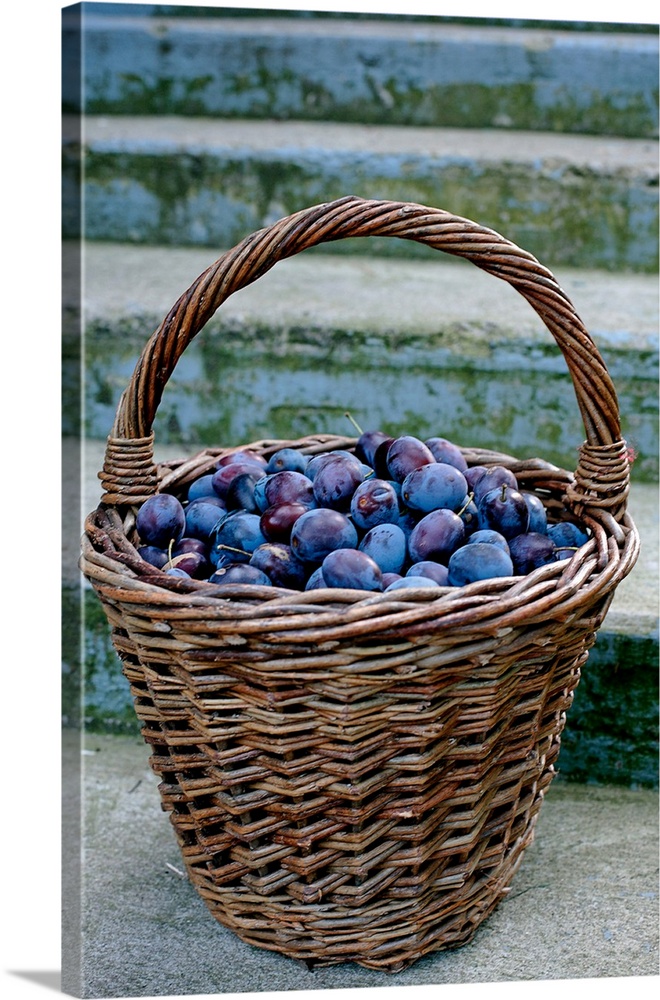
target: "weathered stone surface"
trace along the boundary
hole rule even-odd
[[[656,141],[526,132],[512,137],[503,131],[303,122],[260,122],[153,116],[149,117],[92,117],[85,120],[82,155],[84,164],[85,235],[90,239],[176,245],[228,246],[283,215],[349,194],[434,205],[493,228],[552,265],[657,271],[658,158]],[[380,254],[421,257],[427,249],[405,240],[385,240],[374,244]],[[81,167],[77,143],[65,145],[63,175],[73,194]],[[68,197],[64,206],[65,234],[74,235],[69,219],[76,205]],[[332,252],[356,252],[355,241],[345,240],[332,247]]]
[[[248,287],[230,297],[185,352],[166,390],[157,417],[157,440],[231,445],[270,435],[286,437],[321,431],[351,433],[344,414],[348,408],[362,426],[381,424],[393,432],[403,424],[412,432],[453,436],[461,443],[542,456],[572,468],[584,433],[564,359],[535,312],[511,287],[471,266],[431,251],[426,261],[395,261],[368,257],[364,255],[345,259],[309,252],[282,263]],[[148,338],[181,293],[214,259],[217,251],[89,244],[85,248],[85,292],[84,385],[86,434],[103,439],[110,429],[119,397]],[[651,276],[563,270],[557,275],[601,350],[618,390],[624,433],[639,453],[634,472],[641,480],[658,479],[657,327],[658,319],[657,281]],[[79,300],[67,298],[70,332],[67,337],[65,432],[79,433],[80,376]]]
[[[112,17],[103,12],[84,15],[84,110],[92,114],[165,114],[344,121],[368,123],[485,128],[508,128],[645,137],[658,135],[658,34],[603,33],[448,23],[441,19],[363,21],[346,19],[139,17],[117,10]],[[81,109],[81,96],[72,78],[65,87],[64,100],[71,109]]]

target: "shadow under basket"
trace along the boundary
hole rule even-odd
[[[81,565],[105,610],[151,756],[150,764],[159,777],[162,806],[170,815],[189,878],[218,921],[251,944],[317,965],[352,961],[369,968],[396,973],[429,952],[465,944],[505,895],[532,836],[543,797],[554,775],[564,721],[584,664],[617,586],[636,563],[640,539],[628,514],[629,464],[614,387],[594,343],[553,275],[531,255],[491,230],[436,208],[349,197],[303,210],[251,235],[208,268],[179,299],[147,344],[120,402],[105,453],[102,502],[86,519]],[[258,278],[278,262],[316,244],[357,236],[408,238],[468,260],[512,285],[538,313],[566,359],[586,433],[575,474],[538,459],[521,461],[497,452],[462,449],[468,464],[503,464],[513,470],[522,488],[540,496],[550,519],[577,518],[590,529],[590,539],[569,558],[516,577],[496,578],[459,587],[381,592],[323,589],[304,592],[250,585],[222,586],[168,576],[139,558],[135,527],[136,507],[159,490],[185,497],[188,484],[233,449],[207,449],[191,459],[155,464],[152,425],[163,389],[186,346],[230,294]],[[320,435],[294,441],[266,440],[244,444],[267,457],[286,445],[310,453],[355,447],[355,439]]]

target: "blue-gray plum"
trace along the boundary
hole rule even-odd
[[[509,553],[509,545],[505,537],[499,532],[492,529],[477,529],[467,540],[467,544],[482,543],[487,543],[499,546],[504,552]]]
[[[215,527],[226,513],[224,507],[216,505],[211,498],[202,497],[191,502],[184,508],[185,516],[185,534],[189,537],[196,538],[208,543]]]
[[[265,544],[267,540],[261,532],[259,515],[238,510],[227,513],[214,529],[211,536],[210,543],[211,550],[217,552],[225,550],[230,551],[237,550],[243,554],[251,554],[260,544]]]
[[[273,586],[268,576],[256,567],[248,564],[235,564],[216,570],[209,579],[209,582],[219,585],[219,586],[237,584],[252,584],[264,586]]]
[[[404,478],[402,485],[402,499],[408,507],[414,510],[427,513],[440,508],[446,508],[457,512],[464,504],[468,490],[467,483],[461,471],[451,465],[434,461],[434,462],[415,469]]]
[[[395,523],[399,525],[408,539],[420,519],[414,512],[405,507],[405,505],[400,509],[398,518]]]
[[[570,521],[562,521],[548,526],[547,533],[554,543],[557,548],[578,548],[585,544],[589,539],[589,535],[585,529]]]
[[[238,563],[248,563],[252,553],[237,550],[229,547],[216,549],[211,546],[208,552],[208,558],[211,566],[218,570],[228,567],[230,565]]]
[[[399,502],[397,492],[392,483],[381,479],[372,478],[362,481],[356,488],[352,496],[350,506],[350,515],[356,526],[362,530],[368,530],[378,524],[385,523],[396,523],[399,518]]]
[[[555,560],[555,545],[552,539],[546,534],[535,532],[529,532],[520,534],[509,540],[509,549],[514,568],[517,575],[525,575],[534,570]]]
[[[401,527],[396,524],[379,524],[368,530],[359,544],[358,549],[371,557],[378,565],[383,573],[388,572],[400,573],[406,561],[407,555],[407,538]]]
[[[426,514],[416,525],[409,536],[408,545],[410,558],[414,562],[420,562],[426,560],[432,560],[446,563],[453,552],[465,542],[465,528],[459,516],[454,512],[447,509],[439,509]]]
[[[432,453],[436,461],[440,463],[445,463],[453,466],[463,473],[469,468],[467,462],[460,448],[454,443],[443,437],[431,437],[424,442]]]
[[[330,508],[311,508],[296,519],[291,531],[290,545],[294,553],[303,563],[320,565],[329,553],[338,548],[356,548],[358,543],[357,529],[347,516]]]
[[[499,577],[508,577],[514,575],[514,567],[510,556],[497,546],[485,542],[464,545],[455,551],[450,557],[448,565],[448,585],[453,586],[463,586],[473,582]]]
[[[464,525],[466,538],[470,536],[479,529],[479,515],[477,506],[472,498],[472,494],[468,494],[465,498],[461,506],[457,512]]]
[[[269,504],[265,494],[266,485],[273,474],[265,474],[256,481],[254,488],[253,497],[257,507],[257,511],[262,513],[268,508]]]
[[[332,551],[324,559],[322,565],[323,577],[328,587],[376,591],[382,591],[382,572],[377,563],[366,553],[353,548],[340,548]]]
[[[173,542],[177,541],[184,533],[186,522],[184,508],[178,499],[171,494],[161,493],[149,497],[138,509],[136,517],[136,529],[143,544],[165,549]]]
[[[212,486],[213,474],[209,473],[199,477],[189,484],[187,495],[187,499],[191,501],[200,497],[217,496]]]
[[[517,489],[511,488],[508,484],[504,483],[482,495],[477,503],[479,514],[479,522],[482,529],[492,529],[499,532],[508,540],[519,534],[527,532],[529,524],[529,510],[522,494]]]
[[[546,533],[548,524],[546,510],[540,498],[535,494],[521,490],[529,511],[529,523],[528,530],[531,532]]]
[[[415,562],[409,567],[406,573],[406,577],[421,577],[433,580],[440,586],[446,586],[448,579],[448,569],[446,565],[432,560],[423,560],[425,561]]]
[[[268,461],[266,468],[266,472],[270,474],[283,471],[293,471],[301,473],[305,472],[309,459],[306,455],[294,448],[284,447],[273,454]]]
[[[429,577],[419,576],[405,576],[389,584],[386,589],[386,592],[409,589],[419,589],[438,590],[440,585],[434,580]]]
[[[174,566],[169,566],[164,569],[164,573],[169,576],[176,577],[188,580],[192,579],[190,575],[183,568]]]
[[[167,551],[158,547],[151,545],[138,546],[137,551],[141,558],[156,568],[161,569],[166,565],[169,560],[169,556]]]
[[[323,575],[321,566],[319,566],[310,574],[304,589],[307,591],[318,589],[323,589],[327,587]]]

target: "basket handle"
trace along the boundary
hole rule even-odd
[[[103,502],[113,504],[137,504],[157,490],[158,476],[153,457],[153,423],[164,389],[184,349],[231,294],[259,278],[280,261],[319,244],[354,237],[385,236],[412,240],[466,259],[487,272],[508,282],[530,303],[556,341],[568,365],[586,434],[573,484],[568,489],[567,502],[580,517],[587,510],[599,520],[620,521],[625,512],[629,483],[629,464],[626,442],[622,441],[617,396],[605,364],[573,306],[550,271],[534,257],[494,231],[443,210],[413,203],[370,200],[350,196],[302,210],[246,237],[202,273],[174,305],[145,346],[130,381],[119,402],[101,476],[105,491]]]

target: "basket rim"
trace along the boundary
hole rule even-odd
[[[137,608],[152,603],[161,617],[167,609],[175,622],[182,616],[208,622],[229,641],[238,642],[237,633],[269,632],[275,641],[291,641],[292,632],[299,637],[294,641],[319,642],[363,635],[367,627],[370,635],[394,634],[411,638],[433,629],[470,628],[486,632],[572,614],[613,591],[634,565],[639,551],[639,535],[631,517],[626,511],[620,523],[611,518],[612,532],[598,522],[592,522],[593,537],[569,558],[534,570],[523,576],[493,578],[458,587],[414,588],[389,593],[333,588],[302,591],[253,584],[215,585],[207,581],[183,580],[166,574],[142,560],[127,536],[134,523],[133,507],[123,520],[121,509],[102,503],[87,516],[80,567],[98,594]],[[213,466],[217,456],[261,444],[255,442],[230,449],[206,448],[187,458],[167,460],[159,465],[160,488],[171,492],[174,484],[190,481],[205,464]],[[461,449],[475,460],[489,455],[494,465],[500,457],[514,469],[526,469],[529,477],[554,483],[555,495],[571,486],[573,474],[540,459],[518,460],[501,452]],[[286,443],[319,450],[328,442],[324,436],[314,435]],[[283,442],[270,439],[263,445],[273,451]],[[356,440],[332,437],[337,447]]]

